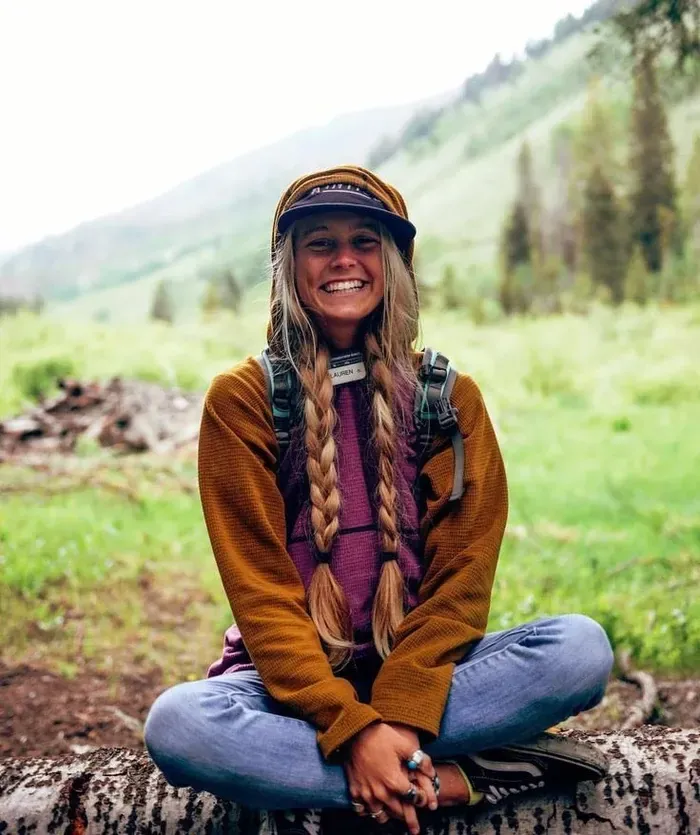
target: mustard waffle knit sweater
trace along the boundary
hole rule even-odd
[[[334,675],[307,609],[303,584],[286,548],[285,506],[276,481],[278,450],[263,372],[251,356],[233,368],[214,377],[206,395],[200,431],[198,473],[203,512],[216,561],[231,608],[253,662],[272,697],[318,728],[318,743],[325,757],[331,759],[348,740],[370,723],[380,720],[410,725],[429,739],[437,736],[449,691],[453,668],[470,644],[485,634],[495,570],[507,516],[507,491],[505,471],[495,435],[478,387],[469,376],[458,374],[451,398],[459,413],[459,426],[465,441],[465,494],[456,505],[448,506],[453,477],[452,446],[441,441],[418,475],[426,502],[421,521],[425,568],[418,604],[401,623],[393,650],[383,664],[373,684],[371,704],[360,703],[352,683]]]

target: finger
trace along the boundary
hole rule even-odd
[[[420,826],[418,821],[416,809],[413,805],[407,803],[403,803],[403,816],[409,832],[413,835],[417,835],[420,831]]]
[[[369,815],[380,824],[388,823],[390,816],[386,809],[378,805],[375,809],[370,809]]]
[[[437,796],[431,779],[422,773],[419,773],[414,776],[412,781],[416,787],[420,789],[421,798],[416,801],[415,805],[421,808],[428,806],[432,809],[437,808]]]
[[[389,815],[403,821],[405,818],[402,800],[395,794],[384,794],[384,796],[377,796],[377,799],[381,805],[385,808]]]
[[[430,756],[426,754],[421,762],[420,766],[416,771],[416,773],[421,773],[425,775],[430,778],[434,776],[436,772]]]

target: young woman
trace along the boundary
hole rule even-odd
[[[506,473],[480,389],[468,375],[457,374],[450,398],[458,428],[456,445],[445,435],[420,444],[414,425],[414,405],[423,354],[415,351],[419,308],[412,260],[415,231],[400,193],[367,169],[342,166],[300,178],[283,193],[273,223],[269,352],[289,368],[297,395],[289,419],[289,445],[271,406],[263,364],[252,356],[213,379],[206,396],[199,443],[199,484],[204,516],[221,577],[236,623],[226,634],[223,657],[211,666],[206,679],[169,688],[153,704],[145,728],[146,747],[170,784],[192,786],[258,809],[349,808],[382,824],[396,817],[412,834],[419,831],[417,808],[492,802],[560,780],[596,779],[605,773],[605,763],[594,749],[545,730],[601,701],[612,664],[612,651],[602,627],[578,614],[541,619],[500,632],[485,634],[494,575],[507,515]],[[304,833],[290,815],[279,815],[278,831]]]

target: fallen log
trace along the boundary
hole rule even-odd
[[[123,749],[102,749],[89,753],[61,759],[0,759],[0,833],[51,832],[79,835],[117,832],[204,835],[276,835],[280,813],[255,812],[207,793],[169,787],[145,753]],[[422,834],[433,835],[479,835],[512,832],[554,835],[619,832],[695,835],[700,831],[700,732],[647,725],[630,731],[586,734],[576,731],[565,732],[580,739],[587,739],[610,757],[610,774],[597,784],[585,783],[497,805],[474,809],[454,808],[426,814],[422,819]],[[300,834],[325,835],[319,810],[307,810],[296,815]],[[355,817],[350,831],[361,833],[365,824]]]

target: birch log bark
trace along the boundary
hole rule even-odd
[[[254,811],[204,792],[168,786],[145,753],[123,749],[103,749],[83,755],[58,759],[0,759],[0,834],[11,835],[22,832],[91,835],[102,833],[144,833],[205,835],[277,835],[276,814]],[[598,784],[585,783],[503,804],[467,811],[458,808],[432,813],[422,819],[422,834],[433,835],[504,835],[508,832],[560,835],[621,832],[696,835],[700,832],[700,731],[647,726],[629,731],[572,735],[592,742],[610,757],[610,774]],[[311,835],[324,835],[319,810],[308,810],[298,816],[300,830]],[[353,830],[361,835],[363,824],[357,818]]]

